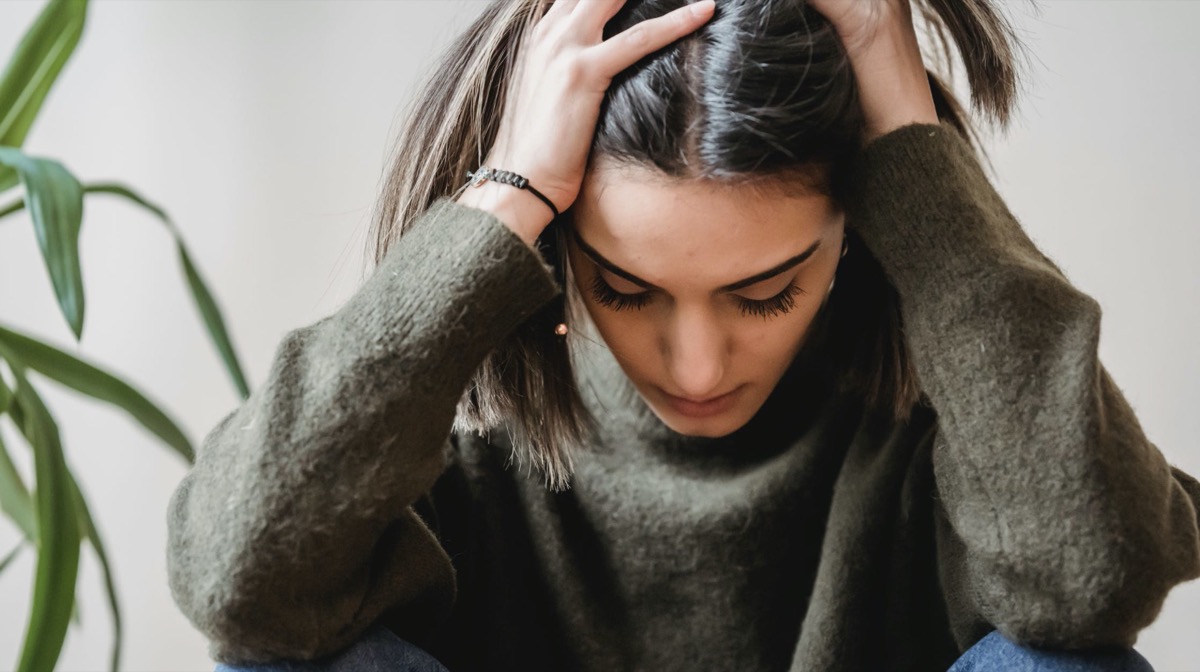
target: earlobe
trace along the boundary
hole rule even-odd
[[[840,257],[845,257],[848,251],[848,236],[843,236],[843,243]],[[834,277],[831,280],[826,296],[827,301],[828,296],[832,291],[835,285],[837,274],[835,269]]]
[[[819,311],[823,311],[829,302],[836,280],[836,271],[834,276],[831,280],[830,284],[826,293],[822,300],[820,307],[818,309]]]

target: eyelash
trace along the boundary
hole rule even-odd
[[[797,284],[792,283],[779,294],[764,300],[755,300],[734,296],[743,315],[768,318],[789,312],[795,308],[796,297],[808,293]],[[602,305],[617,311],[642,308],[651,298],[650,291],[636,294],[627,294],[618,292],[602,279],[599,274],[594,274],[590,286],[591,293],[594,299]]]

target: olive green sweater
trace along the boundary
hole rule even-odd
[[[491,214],[444,199],[434,202],[339,311],[282,338],[265,382],[208,433],[170,503],[168,565],[171,588],[181,610],[210,641],[213,659],[233,663],[318,657],[347,646],[376,621],[432,652],[453,670],[853,670],[942,669],[992,628],[1021,643],[1063,648],[1134,643],[1174,585],[1200,576],[1199,483],[1163,460],[1097,356],[1101,309],[1034,246],[992,187],[967,142],[949,125],[914,125],[892,131],[864,149],[848,220],[899,293],[907,342],[926,401],[902,424],[863,413],[860,401],[828,394],[828,382],[798,358],[754,420],[719,440],[680,436],[661,423],[641,401],[603,345],[578,350],[577,380],[601,427],[591,448],[579,454],[573,488],[556,494],[543,487],[540,476],[508,464],[511,445],[501,427],[485,436],[452,432],[455,408],[472,373],[488,352],[561,291],[544,260]]]

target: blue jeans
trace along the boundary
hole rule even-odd
[[[1005,638],[994,630],[965,652],[947,672],[1154,672],[1148,661],[1133,649],[1099,649],[1080,652],[1039,650],[1018,645]],[[367,631],[362,638],[346,649],[327,658],[304,662],[283,662],[245,666],[231,666],[219,663],[213,672],[447,672],[445,667],[423,650],[400,638],[382,626],[376,625]]]
[[[1036,649],[1019,645],[1006,638],[997,631],[992,631],[965,652],[951,667],[947,672],[1154,672],[1148,661],[1138,652],[1130,648],[1112,647],[1082,651],[1061,651]]]
[[[430,654],[396,635],[382,625],[376,624],[367,630],[362,637],[347,648],[324,658],[311,661],[288,661],[242,666],[218,663],[214,672],[448,672],[445,667]]]

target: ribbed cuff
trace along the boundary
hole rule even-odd
[[[431,376],[451,381],[469,376],[486,355],[518,326],[562,291],[543,257],[493,214],[441,197],[414,221],[410,230],[392,246],[358,293],[336,315],[354,329],[361,331],[380,355],[399,354],[406,364],[405,376]]]

